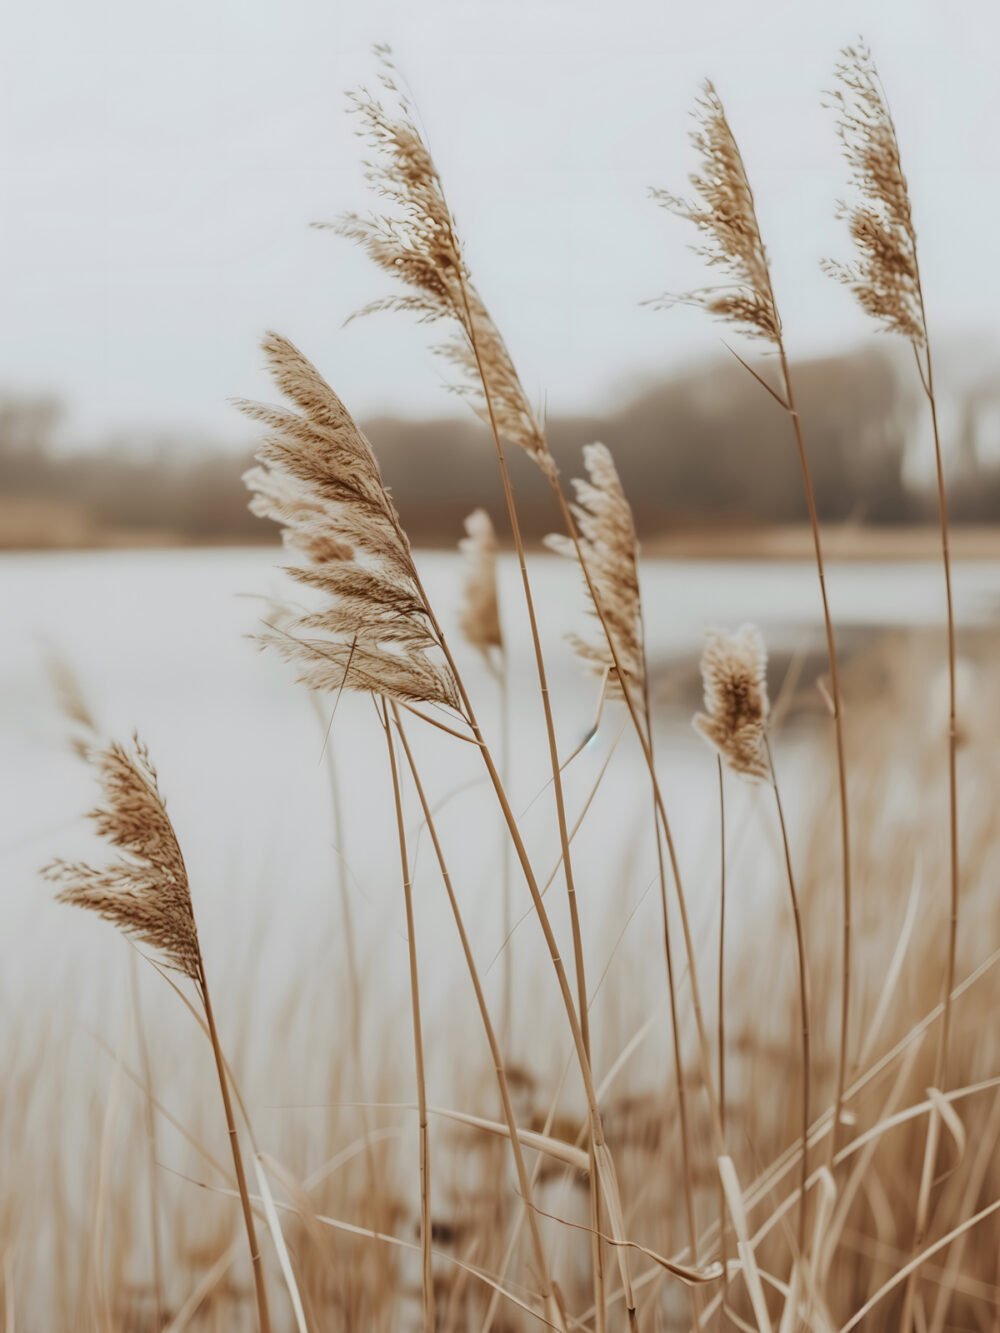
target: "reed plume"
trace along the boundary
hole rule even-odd
[[[383,481],[371,445],[318,371],[286,338],[269,333],[263,345],[275,383],[297,410],[241,401],[238,408],[270,430],[257,452],[258,465],[245,474],[253,511],[281,523],[287,547],[307,559],[289,569],[292,578],[324,595],[323,608],[294,618],[288,628],[273,628],[260,639],[300,667],[300,680],[314,690],[337,692],[343,688],[378,693],[405,703],[428,702],[459,708],[452,670],[430,655],[440,643],[420,592],[410,546]]]
[[[466,534],[459,542],[459,548],[465,559],[465,573],[459,617],[459,627],[467,641],[491,663],[494,650],[502,653],[504,644],[499,610],[496,569],[498,546],[493,524],[487,511],[479,507],[467,516],[464,523]]]
[[[738,328],[748,336],[777,346],[781,338],[781,325],[771,285],[767,255],[759,229],[752,190],[739,149],[714,85],[707,80],[695,109],[696,128],[690,137],[702,160],[701,170],[689,177],[695,197],[690,200],[659,188],[652,191],[653,198],[670,211],[693,224],[704,240],[694,249],[712,269],[717,270],[723,280],[718,285],[660,298],[654,305],[695,304]]]
[[[910,342],[922,390],[928,405],[933,437],[941,550],[945,590],[948,675],[948,749],[950,876],[949,920],[943,1011],[934,1076],[937,1088],[946,1085],[955,977],[961,889],[957,762],[958,749],[956,632],[953,603],[948,502],[929,335],[912,210],[894,120],[871,53],[864,42],[844,50],[835,74],[839,85],[831,94],[837,115],[837,128],[858,201],[838,210],[847,221],[857,257],[853,264],[825,261],[824,270],[851,290],[864,311],[877,320],[884,330],[903,336]],[[939,1122],[936,1114],[930,1117],[916,1211],[913,1248],[920,1248],[929,1222],[929,1202],[938,1148]],[[907,1333],[913,1322],[917,1275],[914,1271],[906,1284],[900,1328]],[[940,1301],[934,1315],[936,1329],[944,1315]]]
[[[705,711],[696,715],[692,723],[733,772],[754,779],[766,778],[768,770],[765,742],[769,708],[766,679],[767,657],[762,637],[756,627],[748,624],[732,635],[719,631],[709,631],[701,662]]]
[[[389,48],[382,45],[375,50],[381,62],[380,82],[395,104],[391,110],[363,88],[350,95],[350,106],[359,123],[359,133],[375,155],[366,165],[366,178],[374,194],[384,202],[380,212],[366,215],[349,213],[333,224],[323,224],[361,245],[375,264],[408,290],[370,302],[356,316],[387,310],[410,312],[425,324],[444,321],[455,327],[452,336],[434,349],[459,371],[462,379],[452,388],[468,399],[481,418],[488,421],[491,412],[504,438],[529,454],[545,469],[552,466],[544,435],[522,385],[504,341],[473,284],[435,163],[416,125],[408,102],[399,87]],[[489,404],[480,371],[481,364],[489,381]]]
[[[609,692],[621,698],[622,687],[617,674],[620,667],[640,698],[646,689],[641,605],[638,569],[638,546],[632,509],[624,493],[610,449],[600,443],[591,443],[582,449],[588,479],[574,478],[575,503],[571,506],[592,587],[592,610],[596,617],[598,603],[603,609],[608,631],[594,641],[571,635],[570,641],[579,658],[607,679]],[[577,561],[576,545],[567,534],[550,534],[545,541],[551,550]]]
[[[837,116],[837,130],[859,202],[839,205],[838,215],[846,221],[858,258],[852,263],[824,260],[822,269],[851,290],[861,307],[886,330],[901,335],[919,348],[927,342],[917,256],[917,243],[907,182],[903,169],[895,126],[870,51],[864,43],[844,49],[842,62],[835,68],[839,86],[830,93]]]
[[[254,1276],[260,1333],[269,1333],[270,1322],[264,1274],[229,1088],[229,1075],[218,1037],[198,936],[185,861],[147,748],[135,735],[131,750],[115,742],[91,748],[88,756],[100,783],[104,801],[89,814],[98,834],[117,854],[103,865],[55,860],[42,872],[47,880],[60,887],[57,900],[86,909],[111,922],[126,936],[153,949],[167,967],[192,981],[201,1001],[218,1076]]]
[[[157,776],[146,747],[136,736],[131,750],[115,742],[91,750],[89,758],[98,775],[104,799],[89,815],[100,837],[120,853],[103,866],[56,860],[43,871],[49,882],[61,886],[57,900],[89,910],[111,922],[127,936],[154,949],[170,967],[197,983],[202,981],[200,952],[187,874],[181,850],[158,786]]]
[[[851,828],[838,651],[826,585],[825,559],[813,481],[767,255],[760,230],[754,198],[743,159],[718,94],[708,82],[696,107],[696,127],[691,139],[701,158],[701,171],[691,177],[698,201],[691,204],[663,191],[654,191],[654,197],[671,211],[695,225],[706,242],[695,249],[728,280],[720,287],[661,301],[660,305],[684,301],[699,305],[752,338],[768,342],[776,352],[780,368],[780,389],[776,389],[735,352],[737,358],[785,412],[792,430],[810,526],[822,609],[830,680],[828,696],[833,725],[836,760],[841,852],[842,914],[840,1035],[830,1162],[837,1149],[848,1064],[853,930]]]

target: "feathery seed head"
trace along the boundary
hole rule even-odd
[[[724,280],[718,285],[660,299],[655,305],[695,304],[750,336],[777,345],[781,336],[781,326],[771,287],[766,251],[760,233],[752,191],[743,161],[720,98],[711,82],[706,82],[702,96],[696,101],[696,127],[690,137],[701,158],[701,170],[690,178],[695,197],[692,201],[658,189],[651,194],[663,207],[694,224],[703,240],[693,248]]]
[[[403,285],[406,292],[376,300],[357,313],[361,315],[384,310],[408,311],[426,324],[443,320],[455,328],[454,336],[434,350],[459,369],[461,381],[454,389],[468,400],[483,420],[492,412],[502,436],[528,453],[548,473],[554,466],[542,430],[518,376],[507,347],[472,282],[438,171],[415,123],[408,103],[399,90],[388,47],[375,47],[382,64],[381,84],[396,103],[392,111],[364,89],[350,95],[350,105],[360,124],[359,132],[374,154],[366,164],[366,179],[384,209],[371,215],[348,214],[333,226],[336,231],[361,245],[374,263]]]
[[[87,757],[96,770],[104,800],[90,815],[99,835],[121,854],[102,867],[56,860],[42,872],[50,882],[62,886],[57,900],[85,908],[112,922],[125,934],[158,951],[172,968],[201,983],[201,960],[187,874],[181,850],[158,785],[157,776],[147,749],[135,736],[131,750],[114,742],[90,750]]]
[[[894,122],[874,63],[866,44],[846,48],[836,74],[839,86],[830,94],[838,119],[837,129],[859,200],[852,206],[842,205],[837,214],[845,218],[858,256],[853,264],[823,261],[824,272],[852,290],[861,307],[888,331],[902,335],[919,348],[926,339],[920,294],[916,235]]]
[[[638,565],[638,547],[632,511],[621,484],[610,450],[600,442],[584,446],[583,457],[589,479],[573,479],[576,502],[571,506],[586,567],[620,665],[633,689],[637,687],[641,696],[644,685],[644,653]],[[596,642],[571,636],[571,642],[579,657],[600,674],[608,673],[609,692],[621,698],[622,691],[608,639],[602,630]],[[570,536],[552,533],[545,540],[550,549],[575,561],[577,552]]]
[[[466,536],[459,541],[459,548],[465,557],[466,571],[463,589],[463,600],[459,616],[459,626],[467,641],[488,657],[492,649],[503,650],[503,639],[499,611],[496,576],[497,540],[490,517],[486,510],[480,508],[472,512],[465,520]]]
[[[768,770],[765,741],[769,707],[766,678],[767,656],[760,632],[753,625],[744,625],[735,635],[718,631],[709,631],[701,662],[705,712],[697,714],[692,725],[716,749],[732,771],[757,779],[766,777]]]
[[[292,619],[287,626],[275,626],[261,639],[301,667],[300,680],[316,690],[373,690],[405,702],[425,701],[457,706],[457,693],[451,672],[428,655],[438,642],[420,589],[409,543],[383,481],[371,446],[335,393],[306,358],[286,339],[270,333],[263,344],[275,382],[297,410],[240,401],[240,410],[269,429],[257,455],[258,465],[243,478],[252,493],[251,510],[281,524],[286,545],[303,559],[289,571],[294,579],[326,595],[322,609]]]

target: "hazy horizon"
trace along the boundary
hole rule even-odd
[[[695,311],[652,312],[639,302],[700,281],[686,228],[647,199],[648,186],[683,188],[692,165],[688,114],[702,78],[711,75],[725,99],[755,183],[792,353],[805,356],[851,345],[870,331],[848,297],[820,275],[817,260],[848,248],[831,208],[845,186],[830,113],[820,105],[840,46],[864,32],[879,62],[897,117],[914,199],[933,326],[940,339],[985,326],[1000,300],[1000,274],[980,261],[982,222],[1000,203],[1000,147],[993,132],[1000,95],[985,65],[969,57],[1000,30],[998,13],[982,4],[845,3],[834,11],[777,3],[668,8],[637,0],[613,7],[564,3],[466,6],[428,0],[417,9],[393,0],[361,8],[312,0],[140,8],[110,0],[79,10],[66,0],[8,10],[8,43],[0,54],[2,203],[0,390],[56,392],[66,400],[77,436],[123,433],[138,425],[201,431],[238,444],[249,436],[226,399],[267,392],[256,340],[276,326],[307,348],[358,414],[433,415],[454,410],[422,330],[403,318],[383,317],[341,328],[346,315],[387,287],[357,250],[307,224],[367,205],[358,144],[344,111],[344,90],[376,77],[371,42],[390,41],[440,165],[478,281],[513,348],[530,393],[555,413],[591,411],[633,384],[712,354],[720,332]]]

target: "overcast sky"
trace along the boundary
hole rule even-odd
[[[641,300],[698,282],[686,227],[650,204],[649,185],[684,186],[692,162],[688,113],[702,77],[712,76],[725,102],[755,185],[790,347],[805,353],[846,344],[868,331],[847,294],[819,274],[817,258],[846,249],[831,207],[844,185],[830,113],[820,105],[839,47],[863,32],[872,45],[895,111],[915,203],[931,321],[940,334],[990,328],[1000,310],[1000,264],[991,253],[1000,212],[1000,81],[996,76],[1000,7],[991,0],[756,0],[146,0],[5,0],[0,68],[0,387],[54,390],[66,396],[77,435],[141,425],[189,427],[236,441],[246,437],[226,398],[267,392],[255,339],[266,327],[280,328],[312,355],[356,413],[454,411],[421,329],[396,315],[341,327],[351,310],[386,290],[385,280],[346,242],[307,225],[365,205],[357,141],[344,114],[344,90],[373,77],[372,41],[391,42],[442,172],[478,284],[507,336],[529,389],[552,412],[607,404],[632,382],[712,353],[720,334],[698,311],[650,312]]]

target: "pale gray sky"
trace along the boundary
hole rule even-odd
[[[697,311],[650,312],[639,301],[699,281],[685,227],[646,199],[650,184],[683,187],[691,166],[688,112],[704,75],[715,79],[753,177],[790,344],[804,353],[842,345],[869,331],[847,295],[819,274],[817,258],[846,248],[831,205],[844,186],[830,114],[819,105],[840,46],[864,32],[874,50],[896,114],[916,208],[931,319],[940,334],[991,327],[1000,308],[1000,266],[990,252],[1000,211],[1000,82],[996,77],[1000,8],[991,0],[599,0],[72,0],[5,0],[0,81],[0,386],[59,390],[85,434],[145,424],[200,428],[233,440],[246,437],[225,399],[267,393],[255,339],[269,325],[288,333],[315,359],[356,412],[450,410],[440,367],[425,350],[425,330],[389,315],[343,328],[344,316],[387,286],[348,243],[306,225],[367,202],[342,93],[373,74],[372,41],[391,42],[439,163],[479,286],[509,339],[529,389],[553,411],[601,405],[635,377],[654,375],[717,348],[719,332]]]

